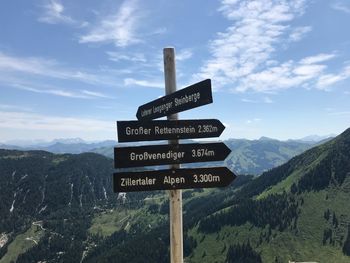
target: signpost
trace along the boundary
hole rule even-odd
[[[170,257],[171,263],[183,263],[183,243],[182,202],[182,189],[176,190],[169,190],[169,205],[170,237]],[[176,78],[175,55],[175,51],[172,47],[163,49],[164,65],[165,89],[166,96],[176,92]],[[178,115],[179,114],[175,113],[167,116],[167,120],[178,120]],[[179,140],[170,140],[167,142],[171,145],[175,145],[179,143]],[[168,168],[175,169],[179,169],[181,164],[173,164]]]
[[[142,146],[130,147],[118,147],[114,148],[115,162],[115,168],[139,167],[156,165],[175,164],[200,162],[217,161],[223,161],[230,153],[231,151],[224,143],[221,142],[217,143],[201,143],[161,145]]]
[[[115,173],[113,181],[114,189],[115,192],[127,192],[142,191],[165,190],[182,189],[205,188],[222,187],[227,186],[236,178],[235,174],[225,167],[212,167],[208,168],[170,169],[165,170],[155,171],[131,172],[125,172]]]
[[[200,138],[219,137],[225,128],[225,127],[218,119],[201,119],[199,120],[166,120],[144,121],[117,121],[118,142],[128,142],[161,140],[184,139]]]
[[[150,120],[180,112],[197,107],[208,104],[212,103],[211,80],[207,79],[175,92],[169,94],[165,96],[143,105],[139,107],[136,116],[138,120]]]
[[[221,187],[229,185],[237,176],[226,167],[193,168],[181,169],[179,164],[186,163],[217,161],[222,161],[232,152],[223,142],[213,143],[201,143],[179,144],[179,139],[219,137],[225,128],[219,120],[213,119],[191,120],[178,120],[178,113],[187,110],[212,103],[211,79],[207,79],[180,90],[176,92],[175,52],[173,48],[165,48],[163,52],[164,58],[165,96],[150,102],[139,107],[136,116],[139,121],[117,121],[118,137],[118,142],[128,142],[156,140],[168,140],[168,144],[133,147],[114,147],[115,168],[121,168],[171,164],[169,169],[154,171],[130,172],[118,172],[113,174],[113,186],[115,192],[149,191],[156,190],[169,190],[170,246],[170,255],[171,263],[183,263],[182,205],[182,189]],[[151,120],[166,116],[168,120]]]

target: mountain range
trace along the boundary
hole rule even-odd
[[[270,170],[255,178],[240,176],[229,188],[199,193],[195,192],[186,193],[184,208],[184,252],[187,262],[291,262],[350,262],[350,207],[348,203],[350,196],[350,128],[339,136],[332,140],[308,150],[280,166]],[[86,258],[86,262],[118,262],[117,258],[122,259],[120,262],[141,262],[146,257],[137,257],[134,253],[124,252],[138,241],[137,236],[132,240],[124,239],[123,243],[103,243],[104,249],[97,249]],[[142,234],[142,240],[148,242],[154,242],[158,239],[157,248],[153,247],[142,246],[137,253],[154,259],[169,246],[168,242],[158,242],[168,238],[168,226],[165,222],[164,226],[160,225],[155,229]],[[166,258],[155,262],[167,262]],[[162,212],[162,204],[157,211]]]
[[[258,140],[236,139],[225,140],[224,143],[231,149],[231,153],[224,162],[215,162],[214,165],[225,165],[234,171],[239,174],[251,174],[256,176],[266,171],[284,163],[293,157],[301,153],[318,143],[295,141],[280,141],[263,137]],[[102,147],[91,150],[94,152],[106,156],[110,158],[114,158],[114,154],[113,147]],[[183,167],[200,167],[213,165],[213,163],[202,164],[187,164]],[[192,142],[194,141],[187,140],[185,142]]]
[[[129,193],[125,195],[119,195],[112,192],[112,174],[114,170],[111,159],[94,153],[70,154],[54,154],[42,151],[0,150],[0,157],[0,262],[132,262],[169,262],[169,239],[168,198],[163,191]],[[348,203],[350,196],[350,128],[335,138],[305,151],[274,168],[268,169],[259,176],[241,175],[227,188],[187,190],[183,192],[184,252],[186,262],[279,262],[298,261],[329,262],[350,262],[350,207]],[[259,150],[257,141],[253,152],[248,152],[253,156],[262,155],[271,156],[272,150],[280,149],[278,142],[262,139],[269,143],[270,151]],[[243,142],[227,141],[227,145],[247,149]]]
[[[75,154],[94,151],[92,150],[97,149],[104,147],[112,147],[116,145],[116,142],[112,140],[107,140],[105,141],[88,143],[81,139],[77,138],[73,139],[60,139],[54,140],[50,142],[41,142],[35,143],[15,141],[12,142],[18,144],[0,144],[0,149],[25,150],[23,151],[35,150],[39,150],[46,151],[54,153],[71,153]]]
[[[296,141],[313,142],[317,142],[315,143],[323,141],[329,138],[332,138],[336,136],[336,134],[331,134],[320,136],[321,135],[312,134],[314,135],[309,135],[302,138],[296,140]]]
[[[225,141],[226,144],[232,151],[229,157],[225,161],[225,165],[234,171],[239,174],[248,174],[259,175],[263,172],[278,166],[284,163],[293,157],[310,148],[315,144],[296,141],[280,141],[264,137],[257,140],[233,139]]]
[[[314,138],[314,141],[293,140],[281,141],[262,136],[259,140],[235,139],[231,139],[224,141],[232,152],[225,162],[219,162],[215,165],[226,165],[239,174],[249,174],[258,175],[265,171],[284,163],[296,155],[299,154],[317,144],[325,141],[317,141],[316,139],[328,140],[332,137],[322,136],[315,137],[316,135],[307,138]],[[114,159],[114,153],[113,149],[117,144],[114,140],[109,140],[100,142],[88,143],[79,138],[73,138],[71,139],[59,139],[48,142],[38,141],[35,145],[35,141],[30,145],[26,142],[16,141],[20,145],[26,145],[25,147],[16,145],[0,144],[0,149],[33,150],[41,150],[56,153],[71,153],[75,154],[87,152],[94,152],[108,157]],[[125,145],[142,145],[146,143],[129,143]],[[190,164],[185,167],[198,167],[198,164]],[[184,143],[193,141],[185,139]],[[155,142],[157,144],[163,142]]]

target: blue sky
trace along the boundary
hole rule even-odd
[[[161,0],[97,1],[86,0],[74,1],[55,0],[47,1],[27,1],[14,0],[1,2],[0,14],[0,142],[17,139],[30,140],[78,137],[88,140],[115,139],[116,133],[115,120],[134,120],[138,106],[164,95],[164,83],[162,53],[164,47],[172,46],[176,48],[177,80],[178,89],[208,78],[212,79],[214,103],[179,114],[181,119],[217,118],[228,126],[220,138],[245,138],[252,139],[266,136],[279,139],[298,138],[312,134],[338,134],[350,126],[350,2],[343,0],[322,1],[276,0],[170,1]]]

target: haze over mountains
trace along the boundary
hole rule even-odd
[[[323,140],[332,138],[328,136],[314,136],[312,135],[299,140],[293,140],[281,141],[262,136],[259,140],[235,139],[231,139],[224,141],[232,151],[231,155],[225,160],[225,165],[240,174],[251,174],[258,175],[265,171],[282,164],[294,156],[301,153]],[[98,142],[87,142],[79,138],[74,138],[70,139],[56,139],[50,142],[38,141],[11,141],[4,144],[0,144],[0,149],[31,150],[41,150],[56,153],[71,153],[75,154],[87,152],[94,152],[113,159],[114,155],[113,148],[117,145],[116,141],[109,140]],[[129,143],[119,145],[141,145],[146,143]],[[199,164],[190,164],[189,167],[195,167]],[[184,140],[183,143],[190,142],[194,142],[189,140]],[[153,142],[153,144],[158,144],[164,142]],[[224,164],[222,162],[216,164]]]
[[[336,136],[336,134],[322,135],[324,136],[317,135],[313,134],[315,135],[309,135],[299,139],[297,139],[297,141],[312,142],[319,142],[325,140],[329,138],[332,138]]]
[[[15,140],[0,141],[0,145],[6,147],[19,147],[24,149],[27,148],[31,148],[31,149],[43,147],[48,147],[58,143],[67,145],[70,144],[88,144],[93,146],[95,144],[111,144],[115,140],[93,141],[87,141],[83,139],[76,137],[78,138],[59,138],[51,140],[52,141],[38,139],[34,140],[23,140],[19,139]],[[295,141],[314,142],[318,142],[328,138],[332,138],[336,136],[336,134],[320,135],[313,134],[303,137],[299,139],[290,139],[285,141]],[[257,140],[278,140],[273,138],[262,136]]]
[[[0,143],[0,148],[5,149],[31,150],[43,150],[48,151],[54,153],[78,153],[87,152],[97,148],[104,147],[108,147],[108,146],[112,147],[117,143],[113,140],[109,140],[94,142],[87,142],[82,139],[78,138],[69,138],[67,139],[55,139],[51,141],[47,141],[39,140],[31,141],[17,140],[7,141],[3,143]]]

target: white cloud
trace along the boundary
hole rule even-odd
[[[16,71],[23,72],[41,75],[46,73],[44,72],[50,72],[50,70],[49,69],[57,66],[57,62],[53,60],[46,60],[39,58],[31,57],[23,58],[11,56],[5,54],[0,52],[0,69],[6,71]]]
[[[317,87],[321,88],[326,88],[344,79],[345,78],[341,75],[343,74],[338,75],[332,74],[326,74],[322,76],[321,76],[318,81],[317,83]]]
[[[250,99],[242,98],[241,101],[247,103],[258,103],[258,101]]]
[[[72,24],[77,22],[71,18],[68,16],[63,14],[64,12],[64,7],[62,3],[60,1],[56,0],[50,0],[43,6],[44,12],[38,19],[38,21],[51,24],[56,24],[61,23]]]
[[[109,60],[117,62],[122,61],[141,62],[146,62],[146,58],[145,58],[144,54],[140,53],[133,53],[131,54],[124,52],[123,53],[119,52],[107,51],[109,52],[106,52],[109,57]]]
[[[339,116],[350,115],[350,111],[343,111],[341,112],[333,112],[327,114],[330,116]]]
[[[274,101],[270,98],[268,97],[264,97],[263,101],[265,102],[263,103],[270,104],[274,103]]]
[[[260,100],[257,100],[242,98],[241,101],[247,103],[254,103],[252,104],[260,103],[264,103],[269,104],[273,103],[273,100],[269,97],[266,96],[264,97]]]
[[[121,5],[116,13],[116,14],[105,16],[91,29],[89,33],[80,37],[79,42],[82,43],[104,43],[113,42],[116,46],[120,47],[124,47],[141,41],[137,36],[136,31],[139,25],[139,21],[141,18],[140,12],[137,6],[138,2],[135,0],[125,0]]]
[[[176,54],[176,60],[179,61],[183,61],[188,59],[192,57],[193,53],[192,50],[188,49],[183,49],[179,51],[180,52]]]
[[[82,90],[79,92],[75,92],[49,87],[33,87],[28,85],[18,84],[11,84],[11,86],[17,89],[42,94],[48,94],[56,96],[72,98],[84,99],[103,98],[110,98],[110,97],[101,93],[86,90]]]
[[[245,123],[249,125],[258,123],[262,121],[263,120],[259,118],[256,118],[247,120],[246,121]]]
[[[110,130],[113,131],[115,128],[115,121],[105,121],[93,119],[76,117],[65,117],[49,116],[41,114],[31,113],[26,112],[14,111],[10,112],[0,111],[0,129],[14,129],[34,131],[53,131],[62,133],[65,132],[94,132]]]
[[[329,87],[330,86],[335,84],[348,78],[350,78],[350,66],[347,66],[341,70],[338,74],[325,74],[321,76],[320,77],[317,82],[317,88],[327,90]]]
[[[347,13],[348,14],[350,14],[350,5],[345,3],[341,1],[338,1],[336,2],[332,4],[331,3],[331,7],[335,10]]]
[[[165,83],[158,81],[141,80],[137,80],[132,78],[128,78],[124,79],[124,85],[128,86],[132,86],[133,85],[145,87],[160,88],[164,88]]]
[[[279,48],[290,41],[298,41],[313,28],[306,26],[293,28],[291,24],[298,16],[302,15],[306,7],[306,1],[302,0],[265,0],[245,1],[223,0],[219,11],[232,23],[224,32],[220,32],[209,44],[211,57],[205,61],[198,74],[194,74],[194,80],[208,78],[212,79],[214,89],[228,89],[234,92],[244,92],[250,90],[266,93],[294,87],[302,87],[306,88],[315,87],[319,88],[328,86],[338,81],[343,80],[349,77],[346,73],[335,75],[327,73],[328,61],[337,57],[336,52],[330,53],[322,53],[296,60],[276,61],[275,55]],[[346,66],[342,71],[347,72]]]
[[[74,80],[90,84],[95,84],[114,85],[114,83],[109,76],[103,75],[98,75],[70,68],[63,68],[57,61],[50,59],[46,59],[35,57],[21,57],[11,56],[0,52],[0,76],[4,77],[5,74],[10,72],[19,73],[25,73],[29,74],[66,80]],[[22,74],[18,74],[18,78],[26,79],[26,77]]]
[[[291,33],[289,37],[290,41],[296,42],[301,40],[306,34],[312,30],[312,27],[310,26],[305,26],[301,27],[298,27],[294,29]]]
[[[30,108],[16,105],[0,104],[0,109],[5,110],[16,110],[25,111],[29,111],[29,112],[33,110]]]
[[[327,65],[318,63],[334,58],[334,54],[320,54],[318,55],[304,58],[298,62],[289,61],[275,67],[271,67],[256,73],[253,73],[245,77],[236,90],[241,91],[245,91],[249,89],[252,89],[256,91],[265,92],[282,89],[285,89],[293,87],[308,87],[311,85],[319,89],[327,90],[334,84],[350,77],[350,66],[346,66],[336,74],[326,73]]]
[[[307,65],[296,65],[293,70],[294,75],[298,76],[305,76],[308,78],[312,78],[320,74],[326,67],[325,65],[311,64]]]
[[[154,31],[149,34],[151,35],[160,35],[164,34],[168,31],[167,28],[163,27],[161,27],[154,30]]]
[[[85,90],[80,91],[84,94],[88,95],[89,97],[98,98],[113,98],[102,93],[93,91]]]
[[[91,91],[68,91],[64,89],[35,84],[28,82],[28,75],[53,78],[63,80],[72,80],[90,84],[95,86],[98,85],[112,86],[113,87],[120,83],[120,75],[130,74],[138,69],[137,65],[131,72],[130,69],[114,70],[107,68],[100,68],[99,75],[83,71],[70,68],[64,68],[61,64],[54,60],[32,57],[20,57],[10,56],[0,52],[0,83],[38,93],[43,93],[74,98],[90,98],[94,97],[105,98],[111,98],[111,97],[93,90]],[[133,85],[146,87],[159,88],[164,88],[164,82],[156,79],[151,80],[147,79],[124,78],[124,86],[129,86]],[[121,59],[139,60],[140,61],[146,59],[141,55],[132,57],[127,55]],[[156,63],[154,62],[151,67],[153,70],[156,66]]]
[[[247,75],[239,84],[235,90],[238,91],[243,92],[249,89],[260,92],[268,92],[281,89],[285,89],[293,87],[307,85],[309,81],[314,81],[321,77],[326,67],[325,65],[314,64],[310,64],[306,65],[292,61],[289,61],[274,67],[267,68],[258,72]]]
[[[89,97],[83,95],[63,90],[53,89],[41,89],[25,86],[17,84],[12,85],[12,86],[18,89],[19,89],[36,93],[43,94],[47,94],[64,97],[75,98],[83,98],[85,99]]]
[[[289,1],[285,0],[281,1],[268,0],[264,1],[223,1],[220,10],[223,14],[232,24],[223,32],[218,33],[216,38],[210,42],[210,47],[212,58],[208,60],[195,77],[198,79],[208,78],[212,78],[214,82],[213,86],[217,88],[236,83],[243,78],[257,72],[268,61],[272,60],[272,54],[283,39],[283,35],[287,33],[290,28],[287,22],[292,21],[295,17],[303,12],[304,6],[304,1],[299,0]]]
[[[305,58],[300,61],[300,64],[306,64],[308,65],[323,62],[330,60],[336,57],[336,55],[334,54],[330,54],[322,53],[314,56],[310,56]]]

